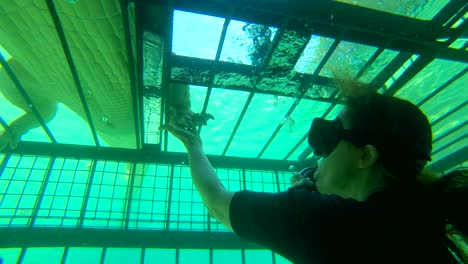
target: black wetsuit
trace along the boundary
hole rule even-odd
[[[391,195],[383,192],[374,194],[366,202],[360,202],[353,199],[344,199],[335,195],[322,195],[318,192],[305,189],[293,189],[279,193],[266,193],[246,191],[236,192],[232,200],[230,210],[230,219],[233,230],[241,238],[271,249],[294,263],[445,263],[457,263],[443,244],[444,234],[444,222],[428,221],[432,217],[430,208],[422,208],[415,202],[407,201],[407,197]]]

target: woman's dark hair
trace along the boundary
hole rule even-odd
[[[346,109],[351,120],[352,130],[357,140],[354,144],[361,146],[368,144],[374,145],[379,152],[379,161],[388,175],[394,176],[394,180],[406,183],[405,186],[410,186],[415,183],[416,178],[431,158],[432,142],[432,132],[430,124],[424,114],[414,105],[410,102],[393,97],[383,95],[376,93],[358,97],[348,97],[346,100]]]
[[[412,192],[424,192],[425,197],[431,197],[428,201],[436,203],[438,217],[442,218],[466,236],[468,235],[468,215],[466,211],[468,203],[468,168],[457,169],[445,174],[433,172],[425,168],[427,162],[431,160],[432,142],[432,132],[430,123],[424,113],[416,106],[408,101],[394,97],[378,94],[372,87],[347,83],[344,86],[341,82],[341,92],[345,99],[345,108],[351,120],[351,129],[358,139],[354,144],[359,147],[369,144],[374,145],[379,152],[378,164],[382,166],[386,183],[388,188]]]

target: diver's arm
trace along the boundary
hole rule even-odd
[[[234,192],[228,192],[221,183],[209,161],[203,151],[201,146],[197,146],[195,147],[187,147],[189,158],[190,169],[193,181],[205,204],[213,218],[214,218],[221,222],[224,226],[232,231],[229,212],[230,205]]]
[[[188,152],[190,168],[193,182],[197,189],[204,203],[212,217],[216,219],[229,229],[232,230],[229,213],[231,201],[234,193],[226,190],[218,178],[206,155],[203,151],[202,144],[200,137],[196,134],[196,130],[190,131],[166,124],[163,128],[168,130],[175,136],[180,139],[185,146]]]

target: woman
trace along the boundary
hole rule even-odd
[[[315,188],[292,188],[286,192],[274,193],[263,193],[247,191],[228,192],[220,182],[203,151],[201,141],[193,129],[186,130],[170,126],[165,127],[183,142],[188,151],[192,178],[211,215],[242,238],[269,248],[295,263],[457,263],[453,254],[459,250],[452,246],[452,252],[447,249],[446,225],[449,224],[466,235],[468,231],[468,219],[466,215],[468,200],[467,170],[458,170],[441,177],[427,177],[435,174],[421,173],[430,159],[432,136],[431,127],[425,115],[410,102],[377,94],[359,94],[347,91],[345,108],[334,121],[315,118],[309,132],[309,142],[315,154],[322,157],[314,174]]]

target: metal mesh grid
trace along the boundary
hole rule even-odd
[[[188,166],[182,165],[147,164],[136,164],[112,161],[103,161],[81,160],[66,158],[55,158],[11,155],[5,159],[3,172],[0,178],[2,193],[0,207],[2,213],[0,219],[3,226],[89,227],[96,228],[142,229],[190,231],[205,231],[224,232],[229,231],[217,221],[209,216],[192,182]],[[216,171],[221,181],[228,191],[248,190],[270,192],[285,191],[289,186],[289,179],[294,172],[261,171],[257,170],[216,168]]]
[[[137,164],[136,168],[132,199],[132,203],[129,218],[129,223],[128,228],[145,229],[165,229],[167,225],[167,212],[169,205],[170,180],[171,166],[167,165],[145,164]]]
[[[268,250],[252,250],[230,249],[179,249],[143,248],[112,248],[90,247],[56,247],[52,248],[48,247],[34,247],[32,248],[20,248],[0,249],[0,257],[7,263],[38,263],[38,260],[47,259],[47,263],[65,263],[70,264],[93,263],[124,263],[128,264],[135,263],[151,263],[180,264],[185,263],[189,264],[196,263],[228,264],[249,263],[269,263],[284,264],[291,263],[279,255],[275,254]]]
[[[126,248],[122,249],[118,248],[107,248],[105,252],[104,263],[135,263],[139,263],[141,258],[142,253],[142,249],[138,248]]]
[[[263,263],[268,264],[273,264],[273,262],[272,253],[266,250],[245,250],[245,263],[248,264],[254,264],[258,263],[258,259],[262,259],[264,260]]]
[[[111,161],[97,161],[95,172],[91,186],[90,193],[85,213],[83,226],[88,227],[105,227],[120,228],[124,226],[124,221],[126,213],[126,204],[129,200],[128,193],[128,186],[131,169],[131,164]]]
[[[276,179],[276,175],[275,172],[269,171],[247,171],[245,172],[246,184],[246,189],[248,190],[260,192],[277,192],[279,188],[278,187],[278,183]]]
[[[207,211],[203,203],[199,194],[192,183],[189,168],[186,166],[174,166],[172,197],[171,204],[169,227],[170,230],[185,230],[202,231],[207,230]]]
[[[49,158],[42,158],[38,157],[13,155],[4,160],[6,164],[0,178],[1,197],[0,202],[0,225],[9,227],[14,226],[30,226],[32,222],[32,217],[40,195],[40,191],[45,182],[45,178],[47,173],[47,169],[49,165]]]
[[[40,259],[45,260],[49,263],[60,263],[63,257],[64,252],[64,248],[43,248],[37,247],[39,248],[31,248],[23,249],[23,251],[21,255],[20,256],[21,261],[18,261],[18,263],[32,263],[36,262]]]
[[[37,217],[34,222],[34,226],[64,226],[77,227],[79,224],[82,208],[84,201],[87,187],[91,173],[91,161],[87,160],[65,159],[60,158],[55,160],[39,209]]]

